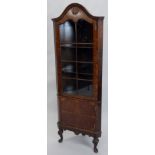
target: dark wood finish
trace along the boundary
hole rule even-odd
[[[85,134],[94,138],[93,142],[94,144],[94,152],[98,153],[97,145],[100,139],[98,139],[101,135],[101,117],[102,83],[102,65],[103,31],[103,21],[104,17],[97,17],[90,14],[82,5],[76,3],[72,3],[74,4],[69,5],[59,17],[53,19],[54,26],[55,42],[56,69],[57,82],[58,100],[58,105],[59,115],[58,126],[59,130],[58,133],[60,137],[59,142],[63,142],[63,131],[68,130],[72,131],[77,135],[81,133],[84,137]],[[65,42],[60,41],[60,25],[64,24],[67,21],[72,21],[72,25],[75,23],[75,27],[72,28],[75,30],[75,41]],[[79,35],[80,28],[78,30],[78,23],[81,27],[80,22],[81,19],[87,22],[90,27],[92,26],[92,34],[88,34],[89,36],[87,40],[91,39],[92,36],[92,42],[86,42],[79,40],[81,39]],[[63,79],[71,81],[75,80],[75,87],[76,89],[75,94],[70,94],[64,93]],[[62,74],[62,63],[71,63],[75,64],[76,71],[72,72],[73,77],[68,75],[64,76]],[[77,60],[77,56],[79,51],[85,51],[85,49],[91,49],[85,53],[88,53],[92,51],[92,55],[93,59],[88,61],[81,61]],[[72,52],[75,54],[76,60],[62,60],[61,48],[69,48],[67,52]],[[86,64],[88,70],[91,67],[87,64],[92,64],[93,68],[92,73],[81,73],[79,64]],[[82,91],[92,92],[91,95],[82,94]],[[88,87],[86,88],[89,90],[83,90],[83,86],[84,82]],[[92,82],[92,88],[90,87],[91,85],[87,82]],[[83,83],[79,84],[81,80]]]

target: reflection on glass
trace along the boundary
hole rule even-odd
[[[63,93],[72,94],[76,94],[76,80],[70,79],[64,79],[62,80],[63,88]]]
[[[91,43],[93,39],[93,28],[92,24],[91,24],[86,21],[81,19],[81,21],[80,19],[77,23],[77,38],[78,42],[84,43],[82,42],[87,43]]]
[[[78,80],[78,93],[79,95],[90,96],[92,95],[92,81],[90,81]]]
[[[74,72],[75,74],[76,70],[76,63],[64,62],[62,64],[62,71],[66,73],[73,73]]]
[[[60,39],[61,43],[63,43],[66,42],[64,43],[71,42],[75,42],[75,25],[73,21],[66,21],[65,23],[60,25]]]

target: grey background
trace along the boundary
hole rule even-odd
[[[94,155],[93,149],[92,138],[86,136],[84,137],[80,135],[78,137],[71,132],[67,131],[64,132],[64,142],[60,144],[57,141],[59,137],[57,133],[58,129],[57,128],[57,110],[56,83],[55,66],[54,43],[53,24],[51,19],[59,16],[65,8],[65,7],[71,3],[79,3],[83,5],[92,15],[99,16],[105,16],[104,23],[103,56],[103,80],[102,105],[102,136],[99,143],[98,147],[99,151],[98,155],[108,155],[108,27],[107,20],[108,22],[107,16],[108,18],[107,11],[107,0],[75,0],[77,1],[69,0],[47,0],[47,124],[48,122],[47,131],[47,155],[65,155],[63,154],[70,155],[84,155]]]

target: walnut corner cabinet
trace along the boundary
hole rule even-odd
[[[97,17],[90,14],[81,4],[73,3],[68,6],[59,17],[53,19],[54,29],[54,33],[56,64],[56,68],[58,105],[59,118],[58,123],[58,133],[60,137],[59,142],[63,142],[63,131],[68,130],[73,131],[77,136],[78,134],[87,135],[93,138],[94,152],[98,153],[97,145],[101,136],[101,109],[102,101],[101,103],[102,93],[102,60],[103,38],[103,21],[104,17]]]

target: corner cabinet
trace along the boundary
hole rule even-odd
[[[101,111],[102,79],[102,57],[103,35],[103,21],[104,17],[98,17],[92,16],[82,5],[75,3],[70,5],[69,5],[59,17],[52,19],[54,24],[55,44],[56,68],[57,85],[58,97],[58,108],[59,116],[58,125],[60,138],[59,142],[63,142],[63,131],[68,130],[72,131],[77,135],[81,133],[83,136],[86,135],[93,137],[94,148],[94,152],[98,152],[97,145],[100,139],[98,139],[101,135]]]

